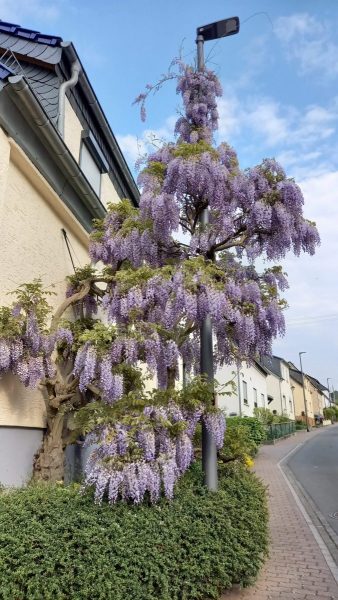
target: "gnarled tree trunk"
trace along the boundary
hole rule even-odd
[[[33,467],[33,479],[51,482],[63,481],[64,477],[64,451],[63,432],[65,415],[59,412],[53,417],[49,417],[47,430],[44,436],[42,445],[35,457]]]

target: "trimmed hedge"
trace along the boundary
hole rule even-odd
[[[197,462],[178,485],[175,499],[171,502],[163,500],[156,506],[137,506],[120,503],[112,507],[105,503],[100,506],[94,504],[90,494],[79,495],[77,486],[32,486],[0,495],[0,600],[85,600],[194,600],[206,598],[218,598],[223,589],[239,582],[246,586],[253,582],[267,552],[267,507],[264,487],[252,473],[238,464],[227,468],[221,467],[220,488],[217,493],[207,491],[202,484],[201,467]]]

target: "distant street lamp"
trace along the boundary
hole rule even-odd
[[[304,407],[305,411],[306,423],[306,427],[308,433],[310,431],[308,417],[307,403],[305,391],[305,382],[302,364],[302,354],[304,354],[307,352],[299,352],[300,365],[301,369],[302,379],[303,389]]]
[[[197,28],[197,36],[196,40],[197,48],[197,65],[198,71],[203,71],[205,65],[204,54],[204,42],[221,38],[239,33],[239,17],[233,17],[203,26]],[[202,463],[205,483],[208,489],[213,490],[217,490],[218,484],[217,461],[217,447],[214,439],[203,423],[202,428]],[[200,366],[201,373],[206,375],[208,380],[212,382],[214,377],[213,358],[212,327],[210,315],[207,315],[201,326],[200,337]],[[207,226],[209,222],[209,212],[207,208],[201,211],[200,222],[202,226]]]

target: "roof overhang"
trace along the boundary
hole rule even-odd
[[[23,149],[31,160],[87,231],[91,231],[93,218],[104,218],[106,210],[94,191],[61,137],[33,93],[23,76],[10,76],[7,83],[0,91],[0,123],[9,134]]]

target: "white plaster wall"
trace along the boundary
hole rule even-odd
[[[267,395],[273,398],[273,401],[268,404],[267,403],[267,407],[271,412],[276,411],[277,415],[282,413],[281,392],[281,382],[280,378],[276,375],[272,373],[270,373],[267,378]]]
[[[254,416],[254,389],[257,389],[257,407],[265,407],[267,400],[267,395],[266,378],[260,370],[253,365],[250,366],[245,363],[242,363],[239,371],[241,391],[241,407],[243,416]],[[229,365],[221,367],[217,370],[216,377],[217,381],[223,385],[232,380],[235,385],[235,390],[229,395],[224,396],[220,395],[218,398],[218,406],[226,411],[227,415],[233,413],[240,414],[238,387],[238,378],[236,365]],[[243,396],[243,381],[247,382],[248,399],[248,403],[244,405]],[[225,391],[231,389],[229,386]]]
[[[281,380],[281,389],[283,409],[284,414],[286,414],[290,419],[294,419],[295,418],[293,401],[292,391],[290,382],[290,378],[289,380],[282,379],[284,380]],[[285,396],[285,400],[284,402],[283,396]]]

